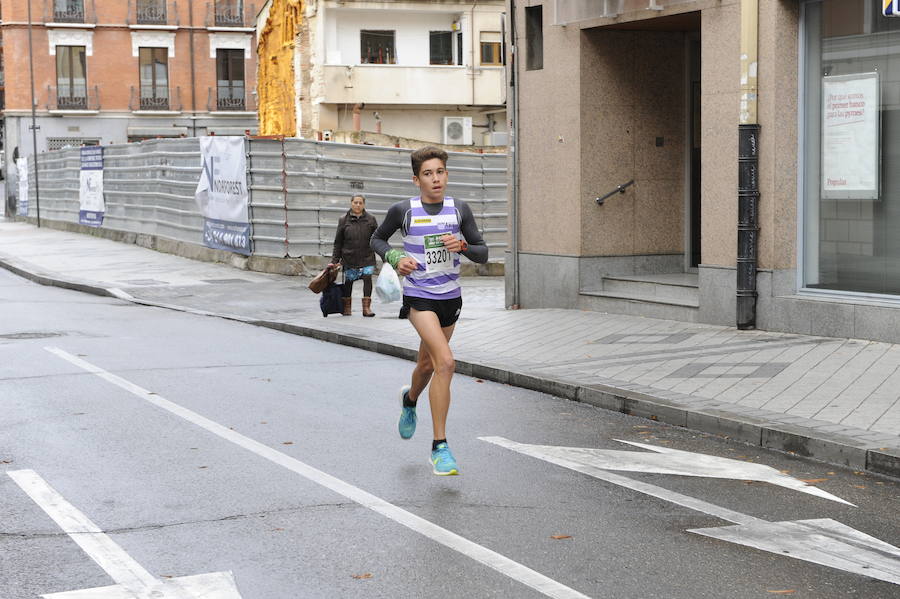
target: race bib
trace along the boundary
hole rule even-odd
[[[445,248],[441,238],[444,234],[434,234],[424,236],[424,243],[425,265],[427,273],[435,273],[448,272],[452,270],[454,265],[452,253]]]

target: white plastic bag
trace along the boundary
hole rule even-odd
[[[390,265],[386,261],[383,265],[376,282],[375,291],[382,303],[389,303],[397,301],[402,298],[402,287],[398,275]]]

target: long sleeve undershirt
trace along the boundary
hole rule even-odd
[[[386,253],[393,249],[387,240],[400,228],[402,234],[406,235],[409,229],[411,217],[411,208],[410,199],[393,204],[387,214],[372,236],[370,243],[371,247],[384,259]],[[461,232],[469,247],[462,254],[472,261],[478,263],[486,263],[488,259],[488,248],[478,229],[472,212],[467,203],[461,200],[454,199],[454,205],[457,212]],[[443,209],[443,202],[430,204],[422,202],[423,209],[431,216],[438,214]]]

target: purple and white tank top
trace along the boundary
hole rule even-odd
[[[420,197],[410,199],[411,210],[409,230],[403,237],[404,252],[418,263],[418,268],[403,279],[404,295],[432,299],[452,299],[462,296],[459,283],[460,261],[459,254],[445,250],[439,238],[447,233],[459,237],[460,227],[457,211],[452,198],[445,197],[441,211],[433,216],[424,211]]]

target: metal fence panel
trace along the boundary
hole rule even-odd
[[[251,139],[246,142],[254,255],[277,257],[330,257],[337,221],[349,209],[349,198],[356,193],[367,197],[367,210],[381,222],[391,204],[417,195],[410,167],[410,150],[293,139]],[[195,138],[149,140],[141,143],[104,146],[104,190],[107,206],[102,228],[150,235],[202,245],[203,218],[193,198],[201,170],[199,140]],[[464,200],[470,205],[491,252],[491,262],[501,262],[506,244],[506,155],[451,153],[448,166],[451,174],[447,195]],[[69,148],[39,155],[41,218],[74,223],[79,221],[79,192],[80,148]],[[36,216],[33,165],[29,167],[29,216]],[[399,234],[390,241],[400,245]]]

